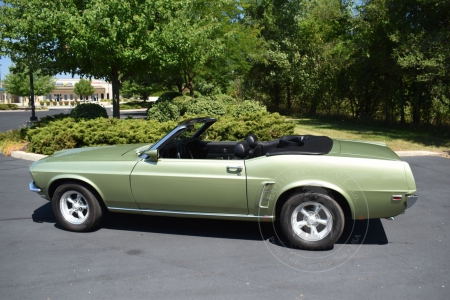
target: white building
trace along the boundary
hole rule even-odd
[[[62,100],[87,100],[92,102],[96,102],[103,99],[112,99],[112,85],[104,80],[92,79],[91,84],[95,90],[93,94],[84,98],[85,99],[79,99],[79,96],[74,93],[74,85],[81,79],[56,79],[56,89],[49,94],[44,96],[40,96],[37,100],[47,100],[54,101],[58,102]]]
[[[47,95],[39,96],[35,96],[35,103],[42,100],[57,101],[55,102],[66,101],[83,100],[91,102],[95,102],[99,101],[103,99],[112,99],[112,86],[110,83],[103,80],[95,79],[91,79],[91,84],[95,90],[93,94],[82,99],[74,93],[74,86],[81,79],[76,79],[72,78],[68,79],[63,79],[55,78],[56,85],[56,89]],[[28,105],[28,97],[19,97],[12,95],[7,94],[6,91],[0,91],[0,103],[20,103],[23,105]]]

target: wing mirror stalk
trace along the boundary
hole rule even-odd
[[[152,162],[157,162],[158,160],[159,153],[157,149],[153,149],[155,150],[150,150],[145,152],[145,153],[147,156],[145,159]]]

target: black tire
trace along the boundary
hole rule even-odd
[[[283,205],[280,216],[280,221],[283,232],[289,241],[291,247],[307,250],[322,250],[331,249],[343,232],[345,219],[341,208],[336,201],[329,196],[318,193],[299,193],[291,196]]]
[[[90,188],[81,184],[73,182],[68,182],[59,186],[54,193],[52,201],[52,205],[55,216],[59,224],[66,229],[70,231],[80,232],[84,232],[92,230],[100,223],[103,217],[103,211],[99,201],[95,195],[91,192]]]

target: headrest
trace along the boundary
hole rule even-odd
[[[242,158],[240,159],[246,158],[249,152],[250,148],[247,142],[246,141],[242,141],[242,142],[237,143],[234,148],[234,155],[237,157]]]
[[[256,146],[258,142],[258,139],[256,135],[252,133],[250,134],[248,134],[246,138],[245,139],[245,140],[248,144],[251,149],[254,149]]]

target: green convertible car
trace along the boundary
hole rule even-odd
[[[287,136],[271,141],[258,141],[257,136],[251,133],[241,142],[207,141],[207,129],[217,120],[205,117],[184,121],[154,145],[121,145],[63,150],[30,165],[30,172],[34,181],[29,184],[30,190],[51,201],[57,221],[65,228],[72,231],[89,231],[98,225],[106,211],[153,215],[241,220],[252,220],[262,222],[279,221],[284,234],[293,247],[312,250],[332,248],[342,233],[346,221],[376,218],[389,218],[402,213],[417,201],[416,186],[410,167],[383,143],[331,139],[324,136],[299,135]]]

